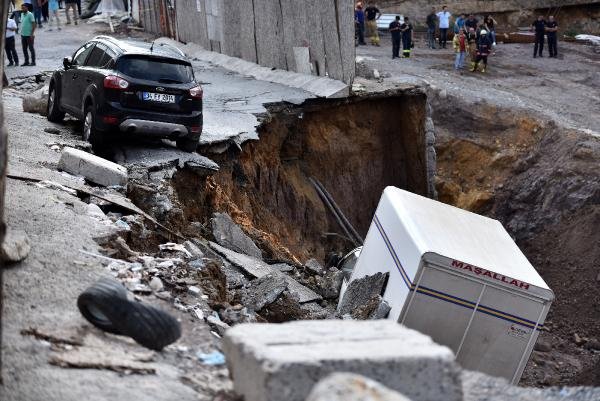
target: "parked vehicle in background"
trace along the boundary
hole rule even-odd
[[[180,149],[191,152],[196,150],[201,134],[203,121],[202,106],[203,89],[195,80],[191,63],[178,48],[162,44],[119,40],[105,36],[98,36],[86,43],[63,61],[63,68],[54,72],[50,81],[48,100],[48,121],[61,122],[67,113],[83,122],[83,138],[91,143],[95,148],[104,146],[117,134],[121,136],[145,136],[175,140]]]

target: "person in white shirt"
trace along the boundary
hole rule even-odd
[[[7,22],[7,25],[5,39],[5,51],[9,62],[8,66],[19,65],[18,55],[15,47],[15,39],[18,28],[17,24],[12,15],[10,16]]]
[[[439,26],[440,34],[439,43],[440,47],[446,48],[447,38],[447,32],[450,25],[450,17],[453,15],[447,11],[447,7],[443,5],[442,11],[437,13],[437,15],[439,22]]]

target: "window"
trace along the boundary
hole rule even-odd
[[[97,44],[93,49],[91,52],[89,57],[86,62],[86,66],[97,67],[101,67],[102,65],[101,63],[102,59],[106,57],[106,54],[100,44]]]
[[[84,63],[87,57],[93,48],[94,43],[88,43],[86,44],[76,51],[73,57],[72,62],[73,65],[80,65],[78,66],[84,65]]]
[[[129,77],[155,81],[163,83],[187,83],[194,80],[193,71],[191,66],[175,60],[150,58],[146,57],[121,57],[118,62],[118,70]]]

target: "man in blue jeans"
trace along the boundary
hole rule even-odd
[[[34,34],[35,34],[36,24],[35,19],[33,15],[29,10],[26,4],[24,2],[21,7],[22,12],[21,19],[21,36],[22,48],[24,56],[25,62],[21,66],[35,66]],[[32,64],[29,63],[29,58],[28,49],[31,54],[31,58]]]

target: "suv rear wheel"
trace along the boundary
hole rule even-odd
[[[95,109],[91,105],[86,108],[84,117],[83,134],[83,140],[88,141],[92,146],[96,150],[103,145],[103,133],[96,128],[95,121]]]
[[[177,147],[182,150],[186,152],[195,152],[197,149],[199,143],[199,139],[180,138],[176,140]]]
[[[54,86],[55,85],[51,85],[48,96],[47,109],[47,119],[51,122],[55,122],[57,123],[62,121],[65,117],[65,113],[61,111],[59,107],[60,99]]]

